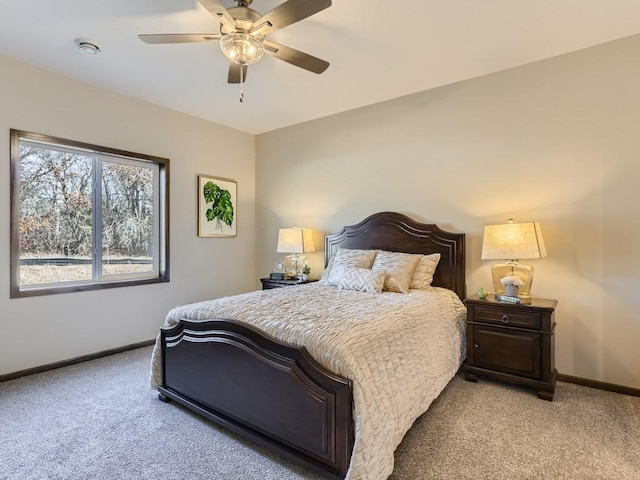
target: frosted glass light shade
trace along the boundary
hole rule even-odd
[[[220,46],[223,53],[230,61],[240,65],[250,65],[259,61],[262,57],[264,53],[264,45],[260,40],[247,33],[236,32],[224,35],[220,40]]]
[[[518,259],[530,259],[546,257],[547,253],[539,224],[535,222],[514,223],[511,219],[508,224],[491,225],[485,226],[483,239],[482,260],[493,259],[508,260],[504,263],[494,264],[492,268],[492,281],[495,294],[504,294],[506,290],[505,286],[501,283],[502,279],[509,276],[515,276],[521,279],[524,285],[520,286],[518,296],[526,301],[531,298],[530,293],[534,272],[533,267],[519,263]]]

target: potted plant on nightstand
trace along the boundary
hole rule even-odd
[[[523,286],[525,283],[520,277],[513,275],[511,276],[507,276],[503,277],[500,281],[505,288],[505,292],[507,296],[514,297],[518,297],[519,287]]]
[[[302,270],[302,273],[301,280],[304,282],[308,281],[310,272],[310,268],[308,264],[305,264]]]

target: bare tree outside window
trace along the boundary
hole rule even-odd
[[[20,214],[20,285],[30,285],[92,280],[92,231],[91,204],[92,160],[88,157],[55,150],[28,146],[20,146],[20,187],[19,192]],[[68,261],[65,268],[58,266],[64,259]]]
[[[168,280],[167,258],[168,246],[167,210],[168,192],[168,160],[134,154],[12,130],[12,296],[21,296],[117,286]]]
[[[144,167],[104,162],[102,172],[102,271],[104,275],[152,271],[153,241],[153,170]]]

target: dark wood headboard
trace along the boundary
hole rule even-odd
[[[465,278],[465,234],[447,232],[432,224],[426,224],[420,223],[402,214],[394,212],[381,212],[372,215],[355,225],[345,226],[340,232],[325,236],[325,266],[340,247],[352,249],[372,249],[419,254],[441,253],[441,258],[436,270],[432,285],[452,289],[461,299],[465,298],[466,291]]]

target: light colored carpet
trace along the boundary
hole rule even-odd
[[[172,403],[162,403],[148,386],[148,367],[151,349],[147,347],[89,362],[0,384],[0,480],[77,479],[130,479],[319,480],[317,476],[232,434]],[[529,390],[483,380],[474,385],[457,376],[428,411],[413,426],[396,452],[396,466],[391,480],[453,479],[640,479],[640,399],[563,383],[558,384],[555,401],[551,403],[540,400]]]

